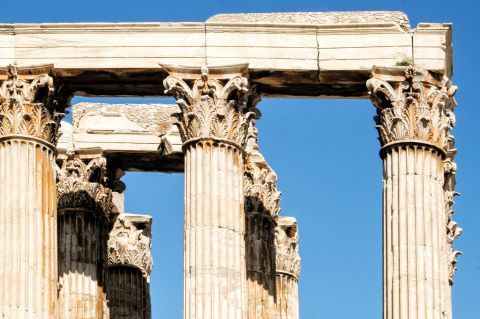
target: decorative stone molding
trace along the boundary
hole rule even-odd
[[[80,129],[79,124],[85,116],[90,116],[95,114],[114,115],[119,114],[124,116],[129,120],[137,124],[146,130],[159,135],[165,134],[170,130],[173,125],[174,120],[171,115],[173,113],[178,113],[179,111],[178,106],[174,104],[118,104],[96,103],[83,102],[76,104],[72,107],[72,124],[75,129]]]
[[[280,211],[280,207],[279,203],[281,198],[281,192],[278,191],[277,186],[277,175],[268,164],[263,156],[259,151],[257,137],[257,129],[252,126],[252,134],[249,134],[246,150],[245,175],[247,199],[246,197],[247,212],[265,212],[273,218],[277,217]]]
[[[276,258],[276,271],[288,274],[298,278],[300,273],[301,261],[298,248],[298,226],[295,218],[291,217],[278,217],[278,225],[275,232]]]
[[[170,74],[164,81],[165,93],[175,96],[181,112],[173,114],[177,119],[177,125],[184,142],[195,139],[210,138],[232,142],[241,147],[245,146],[247,134],[252,124],[252,120],[258,116],[255,106],[258,100],[245,76],[248,70],[246,65],[235,66],[215,69],[210,69],[203,65],[199,75],[197,69],[178,68],[167,66],[163,66]]]
[[[69,95],[64,93],[64,86],[54,83],[54,79],[52,76],[53,66],[44,66],[23,68],[10,65],[0,71],[0,136],[15,135],[24,135],[39,138],[55,145],[59,137],[59,124],[64,114],[64,109],[69,105]]]
[[[58,209],[71,208],[81,208],[95,211],[99,210],[103,213],[105,218],[109,218],[112,202],[112,193],[110,189],[104,186],[106,182],[106,159],[102,157],[93,158],[87,164],[73,154],[69,154],[68,159],[63,162],[61,170],[58,177],[57,189],[58,195]]]
[[[455,124],[455,117],[453,111],[455,104],[453,96],[458,88],[445,78],[439,81],[426,71],[410,67],[400,67],[396,68],[375,68],[372,73],[372,78],[367,81],[367,86],[372,102],[377,108],[377,115],[375,119],[380,141],[384,148],[392,144],[404,142],[414,142],[432,145],[444,152],[448,150],[451,140],[450,131]]]
[[[228,14],[222,14],[216,15],[208,19],[207,22],[252,23],[273,23],[278,24],[282,23],[301,24],[327,25],[340,24],[369,24],[392,23],[396,23],[402,27],[405,31],[410,31],[409,19],[405,13],[397,11],[356,11],[352,12],[289,12],[267,13]]]
[[[114,223],[113,228],[110,233],[110,237],[108,241],[108,256],[109,266],[116,265],[126,265],[135,267],[141,270],[145,278],[149,279],[150,273],[153,266],[153,259],[151,253],[151,224],[152,220],[150,216],[127,214],[119,214]]]

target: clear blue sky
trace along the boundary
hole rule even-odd
[[[379,146],[373,120],[374,108],[367,100],[340,100],[264,99],[260,105],[263,117],[259,124],[261,150],[279,176],[279,187],[283,193],[282,214],[296,216],[299,222],[303,263],[300,284],[301,319],[325,318],[330,319],[381,318],[381,162],[378,156]],[[479,21],[480,7],[477,1],[410,0],[382,1],[303,0],[291,1],[230,1],[126,1],[122,0],[108,1],[94,0],[72,1],[9,1],[3,0],[0,11],[0,22],[68,22],[85,21],[100,22],[141,21],[202,21],[217,13],[245,12],[363,10],[400,10],[407,13],[413,27],[420,22],[453,22],[455,59],[454,83],[459,86],[457,116],[457,127],[454,132],[458,148],[458,191],[463,194],[457,198],[456,219],[465,231],[455,244],[464,254],[459,260],[454,289],[454,314],[456,319],[480,319],[480,173],[479,124],[480,114],[477,94],[479,90],[477,73],[480,69]],[[183,175],[128,173],[124,179],[127,185],[126,207],[129,212],[148,213],[154,215],[154,250],[155,266],[152,277],[152,294],[153,318],[182,318],[182,273]],[[158,99],[136,99],[140,101],[154,102]],[[118,103],[134,100],[114,99]],[[78,97],[73,102],[86,100]]]

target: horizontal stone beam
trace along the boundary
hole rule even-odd
[[[190,66],[248,64],[251,79],[261,95],[280,97],[298,96],[367,98],[365,83],[373,66],[387,67],[411,63],[435,73],[450,76],[452,59],[451,28],[450,24],[419,24],[416,29],[410,29],[407,16],[398,12],[311,12],[305,13],[244,14],[215,16],[203,23],[69,23],[47,24],[12,24],[0,25],[0,68],[14,63],[20,66],[53,64],[57,75],[78,95],[135,96],[159,96],[164,94],[162,83],[167,74],[159,65],[186,65]]]
[[[179,172],[183,171],[183,154],[181,150],[182,143],[177,129],[173,124],[172,113],[179,111],[178,106],[174,104],[116,104],[94,103],[78,103],[72,107],[72,124],[62,121],[61,130],[62,134],[58,142],[59,160],[66,158],[69,151],[75,151],[80,158],[89,158],[101,154],[106,157],[110,166],[127,171],[148,171]]]

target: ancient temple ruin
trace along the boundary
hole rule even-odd
[[[374,121],[379,134],[381,159],[383,163],[383,319],[452,318],[451,290],[458,253],[451,244],[461,231],[452,217],[455,192],[455,145],[451,130],[455,124],[455,86],[451,84],[452,68],[451,24],[421,23],[412,29],[405,14],[398,12],[314,12],[306,13],[239,14],[217,15],[202,23],[97,23],[5,24],[0,26],[0,239],[0,313],[2,318],[49,318],[90,319],[151,318],[150,274],[154,263],[151,252],[152,217],[125,212],[122,176],[128,171],[183,173],[185,182],[184,319],[299,319],[298,279],[300,275],[299,228],[295,218],[281,215],[277,176],[259,149],[256,122],[262,119],[257,107],[262,97],[369,98],[378,111]],[[72,124],[62,120],[73,96],[173,96],[178,104],[118,104],[82,103],[71,106]]]

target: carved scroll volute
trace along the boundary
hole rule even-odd
[[[457,89],[448,79],[438,81],[426,71],[410,67],[406,68],[377,68],[373,70],[371,79],[367,80],[367,87],[373,104],[377,107],[376,126],[382,146],[405,142],[415,142],[433,146],[445,153],[449,148],[451,136],[449,132],[455,126],[455,117],[453,111],[455,104],[453,97]]]
[[[110,214],[112,203],[112,193],[110,189],[105,186],[106,182],[106,159],[102,157],[98,157],[85,162],[71,153],[68,158],[63,163],[59,173],[57,186],[58,200],[58,209],[69,208],[81,208],[101,212],[107,220]]]
[[[177,118],[176,124],[184,142],[191,140],[205,138],[211,138],[233,142],[239,146],[244,147],[246,142],[246,137],[251,121],[257,117],[257,112],[251,98],[253,91],[246,76],[246,65],[235,67],[227,67],[218,74],[217,70],[211,73],[207,67],[203,66],[198,75],[198,70],[167,66],[163,66],[170,74],[164,81],[165,93],[173,95],[176,99],[181,111],[173,115]]]
[[[298,248],[298,226],[295,218],[291,217],[278,217],[278,225],[275,234],[276,258],[276,268],[277,272],[286,273],[298,279],[300,273],[301,261]]]
[[[153,259],[151,253],[151,217],[139,215],[135,215],[119,214],[115,221],[108,241],[109,265],[123,265],[132,266],[140,269],[145,278],[149,279],[150,274],[153,267]]]
[[[55,146],[59,136],[59,128],[60,122],[64,115],[65,108],[69,107],[70,99],[70,95],[66,90],[65,86],[55,81],[52,75],[53,71],[53,66],[44,66],[28,68],[22,68],[11,65],[0,71],[0,136],[17,135],[31,136],[42,139]]]

